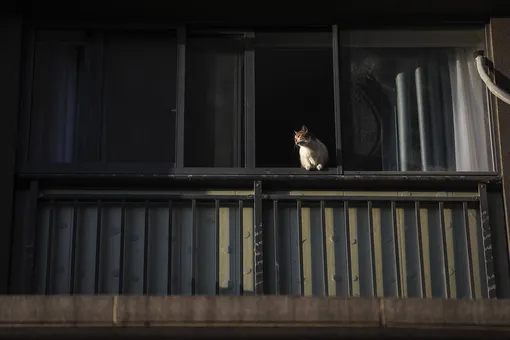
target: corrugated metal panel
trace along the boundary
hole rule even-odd
[[[276,215],[273,207],[269,208],[265,222],[268,241],[279,249],[276,261],[280,280],[269,280],[270,291],[294,295],[377,296],[471,298],[487,298],[487,288],[478,203],[422,203],[368,202],[319,203],[303,201],[299,203],[279,203]]]
[[[188,203],[167,204],[143,202],[136,203],[116,202],[94,204],[82,202],[45,202],[40,204],[36,235],[35,280],[35,293],[46,294],[138,294],[164,295],[171,294],[189,295],[193,294],[210,295],[222,294],[229,295],[247,294],[253,291],[253,207],[246,203],[199,202],[194,200]]]
[[[337,192],[317,193],[306,192],[292,193],[286,195],[272,194],[265,195],[263,204],[264,260],[264,288],[266,294],[321,296],[389,296],[412,297],[487,298],[488,294],[486,262],[478,196],[449,194],[421,195],[387,193],[370,196]],[[254,251],[254,208],[252,199],[227,199],[216,193],[214,198],[161,201],[142,200],[136,201],[44,200],[40,202],[36,234],[34,279],[36,294],[132,294],[229,295],[252,294],[255,288]]]

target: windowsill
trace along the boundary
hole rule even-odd
[[[343,171],[339,168],[328,168],[322,171],[312,170],[308,171],[302,168],[293,167],[285,168],[219,168],[197,167],[175,168],[173,163],[113,163],[103,164],[95,163],[83,164],[29,164],[19,167],[18,173],[22,175],[77,175],[102,176],[109,175],[113,176],[134,175],[141,177],[148,176],[165,177],[196,176],[255,176],[268,177],[281,176],[301,178],[349,178],[394,177],[410,179],[415,178],[446,177],[450,178],[483,177],[499,178],[499,173],[494,171],[466,171],[462,172],[446,171],[431,171],[427,172],[413,171]]]
[[[286,190],[290,188],[313,189],[321,189],[326,190],[334,188],[338,189],[403,190],[429,190],[434,191],[457,190],[477,190],[479,184],[484,183],[491,187],[498,187],[501,183],[501,175],[495,172],[482,172],[446,173],[432,172],[428,173],[370,172],[347,172],[339,175],[336,168],[325,171],[308,171],[298,168],[278,168],[274,169],[262,168],[251,169],[237,168],[191,168],[175,169],[168,165],[152,166],[143,167],[140,163],[136,172],[133,168],[120,166],[116,168],[111,166],[96,167],[56,166],[27,166],[19,169],[17,179],[23,182],[35,180],[45,183],[51,186],[64,184],[68,186],[82,187],[86,186],[107,187],[158,188],[178,187],[183,188],[197,187],[206,188],[253,188],[254,181],[263,181],[263,188],[270,188]]]

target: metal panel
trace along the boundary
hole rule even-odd
[[[264,294],[319,296],[366,296],[437,297],[471,299],[489,297],[488,279],[493,272],[486,258],[491,239],[482,237],[482,198],[471,193],[440,195],[425,195],[421,193],[385,193],[379,196],[352,192],[348,194],[302,192],[284,197],[283,193],[259,194],[264,202],[258,203],[243,192],[215,193],[172,200],[159,196],[152,200],[146,195],[142,198],[93,202],[88,199],[65,200],[63,191],[57,199],[43,199],[38,206],[34,268],[35,294],[83,294],[218,295],[256,294],[256,253],[262,250],[264,258]],[[256,225],[264,225],[263,244],[256,245]]]

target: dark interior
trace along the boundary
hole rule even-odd
[[[195,37],[188,39],[186,50],[186,57],[184,149],[184,167],[233,167],[242,166],[242,155],[243,151],[241,134],[242,86],[243,65],[242,61],[243,51],[237,40],[227,36],[222,37]]]
[[[256,48],[255,57],[256,122],[256,167],[300,167],[298,148],[294,148],[293,135],[295,130],[299,130],[303,124],[320,139],[328,148],[330,160],[327,167],[336,167],[336,157],[334,113],[333,78],[332,52],[331,48],[272,49]]]

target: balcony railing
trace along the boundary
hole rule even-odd
[[[323,296],[434,297],[475,299],[495,297],[496,291],[486,188],[484,184],[480,184],[477,191],[442,192],[420,191],[265,191],[257,180],[252,191],[175,191],[43,190],[37,193],[37,206],[27,210],[37,212],[37,217],[30,221],[30,213],[25,214],[24,225],[35,226],[26,228],[21,241],[24,246],[18,259],[14,256],[14,267],[17,262],[27,285],[24,293],[49,294],[247,295],[256,294]]]

